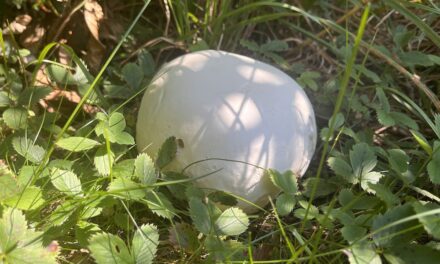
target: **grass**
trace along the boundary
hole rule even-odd
[[[127,29],[117,42],[105,44],[113,47],[97,72],[88,69],[87,56],[81,56],[81,47],[57,42],[45,43],[30,62],[24,62],[29,54],[15,34],[0,34],[2,63],[0,67],[0,185],[4,191],[0,195],[0,263],[22,263],[25,256],[41,259],[41,263],[316,263],[433,263],[440,258],[439,242],[440,127],[439,74],[439,8],[433,1],[415,2],[388,0],[371,2],[343,1],[341,5],[324,1],[294,1],[290,4],[273,1],[133,1],[113,13]],[[136,114],[142,94],[161,64],[184,53],[208,48],[225,50],[247,55],[274,65],[300,81],[314,105],[321,138],[313,160],[305,176],[281,191],[267,207],[248,215],[232,205],[220,210],[213,201],[230,202],[241,198],[233,194],[221,193],[207,196],[182,174],[163,171],[164,166],[173,159],[178,142],[172,138],[166,141],[155,158],[137,153],[134,140]],[[62,6],[48,0],[33,5],[22,1],[23,12],[49,19],[45,10],[53,8],[56,15]],[[46,99],[53,89],[77,94],[80,99],[75,101],[68,97]],[[36,88],[43,71],[48,76],[50,89]],[[85,3],[64,11],[72,20]],[[70,56],[67,62],[60,61],[57,53],[62,50]],[[20,12],[10,1],[4,5],[13,14]],[[289,177],[272,170],[271,177]]]

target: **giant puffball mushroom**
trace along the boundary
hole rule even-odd
[[[240,55],[222,51],[206,50],[181,56],[164,65],[158,72],[144,94],[139,111],[137,123],[137,146],[140,151],[155,155],[163,142],[172,135],[184,143],[179,147],[175,160],[165,169],[179,171],[190,165],[184,172],[193,178],[213,173],[195,181],[197,186],[211,190],[220,190],[234,194],[260,206],[268,203],[268,196],[273,196],[278,192],[262,168],[273,168],[281,172],[291,170],[300,177],[305,173],[315,149],[317,134],[313,108],[303,89],[289,76],[271,65]],[[239,200],[238,206],[248,212],[253,211],[256,207]]]

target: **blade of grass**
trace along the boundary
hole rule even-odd
[[[329,145],[330,138],[334,131],[335,122],[336,120],[335,116],[339,113],[345,95],[347,90],[350,78],[355,62],[360,45],[361,40],[363,36],[369,14],[370,7],[370,3],[368,3],[365,8],[362,16],[357,34],[355,40],[351,56],[349,60],[341,82],[341,87],[339,91],[332,117],[328,132],[326,136],[326,140],[323,148],[321,157],[316,175],[317,180],[312,187],[311,195],[310,196],[308,205],[306,209],[304,220],[302,221],[301,228],[301,233],[304,229],[305,225],[307,222],[307,216],[310,210],[312,202],[316,193],[323,166],[326,158]]]

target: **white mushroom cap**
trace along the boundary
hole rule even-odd
[[[196,184],[203,188],[220,190],[232,193],[261,206],[267,204],[269,195],[277,194],[276,190],[262,168],[273,168],[282,172],[290,170],[301,176],[305,173],[315,149],[317,134],[313,108],[303,89],[289,76],[271,65],[243,56],[222,51],[206,50],[181,56],[164,65],[156,75],[144,94],[138,116],[137,125],[137,145],[139,150],[154,156],[164,141],[171,135],[184,141],[184,147],[179,149],[176,158],[167,169],[179,171],[194,162],[209,159],[190,166],[185,172],[193,178],[220,170],[207,177],[197,180]],[[254,207],[239,200],[239,206],[246,211],[252,211]]]

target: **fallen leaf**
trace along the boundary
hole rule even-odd
[[[100,45],[104,46],[100,41],[99,37],[99,33],[100,23],[104,17],[104,14],[102,8],[96,0],[87,0],[84,6],[84,18],[88,28],[90,32],[94,38]]]
[[[16,17],[12,23],[10,23],[9,27],[5,28],[5,29],[3,32],[4,36],[5,35],[9,34],[10,30],[13,34],[20,34],[24,32],[32,20],[32,17],[26,14],[22,15],[20,15]]]

